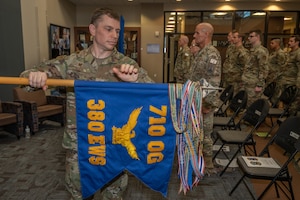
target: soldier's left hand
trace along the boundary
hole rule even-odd
[[[136,82],[138,78],[138,69],[133,66],[134,65],[127,64],[123,64],[119,67],[121,68],[114,67],[113,70],[113,71],[117,76],[119,78],[123,81],[128,82]]]

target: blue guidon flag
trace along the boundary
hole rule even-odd
[[[75,87],[77,114],[78,154],[82,192],[83,198],[89,197],[125,170],[131,173],[146,185],[152,189],[161,193],[166,197],[167,195],[168,184],[172,170],[176,140],[176,133],[172,124],[168,91],[168,84],[132,83],[101,82],[89,81],[75,81]]]

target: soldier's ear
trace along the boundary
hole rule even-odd
[[[90,24],[89,27],[90,34],[93,36],[95,36],[96,32],[96,28],[94,24]]]

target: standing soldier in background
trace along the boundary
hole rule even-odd
[[[240,35],[237,31],[233,31],[233,38],[232,42],[234,46],[233,47],[230,53],[231,54],[228,58],[228,65],[229,63],[228,72],[228,76],[226,81],[229,85],[233,85],[234,89],[234,95],[238,93],[240,91],[242,82],[241,76],[242,76],[244,66],[245,66],[249,57],[249,52],[243,45],[243,36]]]
[[[242,76],[242,85],[243,89],[247,92],[248,96],[247,106],[251,105],[254,101],[258,99],[262,96],[265,85],[266,78],[268,74],[268,55],[269,55],[268,51],[265,47],[261,45],[261,39],[262,35],[260,30],[253,30],[255,31],[250,31],[249,34],[248,39],[251,45],[251,47],[248,61],[244,69]]]
[[[234,48],[233,39],[233,32],[235,31],[231,31],[230,33],[229,31],[227,38],[228,42],[228,46],[226,50],[226,56],[223,64],[222,73],[222,85],[224,88],[228,86],[227,80],[230,75],[229,73],[228,75],[228,70],[230,67],[230,63],[232,52]]]
[[[185,35],[181,35],[178,42],[179,49],[176,60],[175,64],[174,73],[175,78],[177,83],[182,83],[186,82],[188,73],[190,68],[190,58],[191,56],[190,49],[188,46],[189,40],[187,36]]]
[[[287,61],[287,54],[281,48],[281,39],[279,38],[272,38],[270,42],[270,48],[272,52],[270,52],[268,63],[269,63],[269,72],[266,81],[266,86],[271,83],[274,82],[278,83],[277,82],[282,69],[284,69],[285,66]],[[271,102],[273,102],[274,103],[279,96],[280,94],[281,93],[277,90],[275,90],[274,94],[271,100]]]
[[[291,85],[296,85],[299,89],[300,87],[300,50],[299,46],[300,40],[300,36],[298,35],[294,35],[290,37],[288,44],[291,49],[291,50],[288,54],[288,60],[286,66],[282,71],[282,73],[279,80],[279,88],[282,91],[287,87]],[[298,90],[298,94],[295,101],[292,104],[290,108],[290,112],[293,113],[299,111],[300,103],[300,93]]]
[[[189,79],[196,82],[203,78],[211,85],[215,87],[219,87],[221,78],[221,57],[219,52],[211,43],[212,38],[214,30],[213,26],[208,23],[201,23],[196,26],[194,36],[195,40],[200,49],[192,63],[189,75]],[[216,173],[218,172],[215,169],[212,161],[213,151],[213,142],[211,136],[213,129],[213,117],[215,108],[218,106],[218,91],[212,91],[203,99],[202,104],[204,138],[203,143],[203,154],[205,162],[205,170],[207,174]]]

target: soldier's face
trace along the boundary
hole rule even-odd
[[[233,36],[232,32],[229,32],[227,38],[229,42],[232,42],[233,40]]]
[[[94,25],[90,25],[89,27],[91,35],[94,37],[94,42],[96,46],[104,50],[105,51],[109,51],[114,49],[114,48],[117,44],[119,36],[120,30],[120,23],[119,21],[104,15],[103,17],[102,15],[102,20],[98,20],[98,24]]]
[[[270,42],[270,47],[271,49],[275,49],[276,48],[278,44],[273,40]]]
[[[195,32],[193,36],[195,40],[195,41],[199,46],[199,44],[203,44],[204,43],[207,36],[207,33],[202,30],[203,28],[203,26],[199,25],[197,25],[195,31]]]
[[[288,44],[290,48],[293,48],[299,45],[299,42],[296,42],[294,37],[291,37],[289,40]]]
[[[232,39],[233,44],[237,44],[240,40],[239,35],[238,33],[234,33]]]

